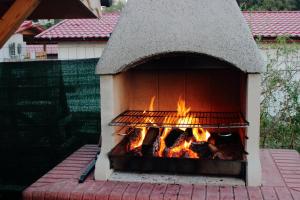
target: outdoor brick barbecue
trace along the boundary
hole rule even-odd
[[[261,55],[254,41],[247,25],[235,1],[227,1],[193,0],[189,1],[175,0],[130,0],[124,8],[118,24],[97,66],[97,72],[100,76],[101,108],[101,134],[102,138],[101,151],[96,164],[95,176],[96,180],[107,180],[111,174],[112,170],[135,172],[149,172],[173,174],[192,174],[196,176],[205,175],[241,177],[250,186],[257,186],[261,184],[261,169],[259,157],[259,132],[260,74],[264,65]]]

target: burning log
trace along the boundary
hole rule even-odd
[[[143,142],[143,146],[149,146],[153,145],[154,141],[155,141],[159,134],[159,128],[152,128],[151,126],[147,132],[147,133]]]
[[[160,157],[159,150],[161,145],[160,144],[160,137],[157,137],[154,143],[153,144],[152,152],[153,156]]]
[[[199,157],[204,158],[209,158],[213,155],[212,154],[209,148],[209,143],[207,142],[192,142],[191,147],[190,147],[192,151],[196,152],[197,153]]]
[[[183,134],[184,136],[184,131],[180,129],[175,128],[177,129],[172,129],[171,131],[165,139],[166,148],[167,147],[171,147],[175,144],[179,137],[180,138]]]
[[[170,131],[173,129],[169,128],[164,128],[161,132],[163,133],[158,137],[156,139],[153,145],[153,151],[152,149],[153,155],[154,156],[159,157],[163,157],[164,155],[164,149],[166,148],[165,139],[170,133]]]
[[[142,147],[138,147],[134,149],[133,149],[127,153],[133,156],[135,156],[142,157],[143,155],[142,151]]]
[[[142,145],[142,154],[145,155],[151,156],[153,155],[152,152],[153,146],[155,142],[156,138],[157,139],[159,135],[159,128],[155,128],[151,127],[152,128],[148,128],[150,129],[148,130]]]
[[[171,149],[181,145],[182,144],[186,141],[188,140],[188,136],[185,134],[181,134],[176,140],[172,146],[169,148]]]
[[[142,156],[148,153],[148,149],[152,146],[159,133],[159,129],[157,128],[149,128],[148,130],[144,127],[142,128],[135,128],[133,131],[131,128],[131,132],[132,132],[128,137],[128,141],[126,146],[126,150],[127,152],[136,156]]]
[[[140,142],[138,141],[140,141],[142,136],[142,131],[144,131],[140,128],[135,128],[133,132],[128,136],[128,141],[126,149],[127,149],[127,152],[132,152],[130,151],[136,152],[140,151],[141,153],[141,148],[138,148],[142,146],[137,144]]]
[[[172,146],[165,149],[165,155],[168,157],[183,157],[184,153],[182,150],[184,150],[181,147],[184,142],[186,141],[187,137],[185,134],[181,134],[176,140]]]
[[[192,139],[189,135],[189,134],[185,132],[185,133],[180,135],[180,136],[176,141],[172,147],[168,148],[165,149],[165,153],[167,157],[174,157],[191,158],[198,158],[199,156],[194,151],[190,149],[192,141]]]
[[[156,138],[153,144],[153,147],[152,152],[153,156],[160,157],[162,157],[162,154],[161,149],[164,148],[163,145],[165,143],[161,143],[164,142],[163,136],[164,135],[160,135],[160,136]],[[165,128],[162,132],[162,134],[163,134],[167,131],[166,130]]]

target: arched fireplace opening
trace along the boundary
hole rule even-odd
[[[245,139],[246,141],[245,129],[249,123],[245,118],[246,86],[247,77],[245,73],[228,63],[207,55],[191,53],[180,53],[162,54],[146,58],[124,68],[119,74],[115,75],[115,87],[120,89],[115,93],[122,94],[118,99],[119,112],[109,124],[116,127],[115,134],[123,137],[118,140],[117,145],[109,151],[110,167],[118,171],[185,174],[231,176],[245,178],[246,160]]]

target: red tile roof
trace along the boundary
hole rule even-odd
[[[119,13],[105,13],[100,20],[98,19],[68,19],[61,22],[38,35],[35,38],[39,40],[82,40],[105,39],[109,38],[109,37],[117,23],[119,17]],[[252,32],[254,37],[275,37],[279,36],[288,35],[295,38],[300,37],[300,11],[244,11],[243,14]]]
[[[253,36],[270,37],[284,36],[285,35],[292,37],[300,37],[300,11],[251,11],[249,12],[243,12],[245,18],[252,32]]]
[[[117,22],[119,17],[119,13],[106,13],[102,15],[101,19],[66,19],[45,31],[35,37],[37,39],[44,39],[59,40],[63,39],[80,40],[104,39],[109,38]]]

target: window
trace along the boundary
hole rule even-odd
[[[16,54],[16,50],[15,45],[16,47],[15,43],[10,43],[9,46],[9,53],[10,57],[14,57]]]

